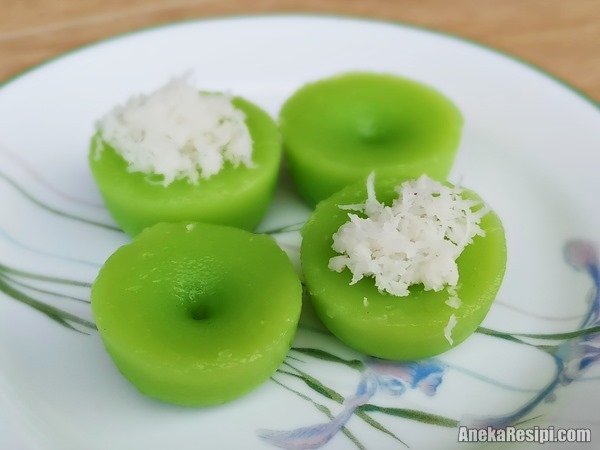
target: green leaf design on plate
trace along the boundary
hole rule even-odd
[[[487,335],[505,340],[522,344],[527,345],[533,345],[526,342],[515,337],[511,334],[498,331],[482,327],[479,327],[475,332],[479,334]]]
[[[363,362],[359,360],[347,360],[322,350],[313,348],[309,348],[293,347],[293,350],[315,358],[320,360],[333,362],[343,364],[347,366],[356,370],[361,371],[365,369],[365,366]]]
[[[293,232],[300,231],[303,226],[305,222],[299,222],[297,223],[291,224],[272,229],[263,231],[260,231],[257,233],[271,235],[287,233]]]
[[[301,380],[309,387],[316,392],[331,400],[335,401],[340,404],[343,403],[344,397],[332,389],[327,387],[315,378],[288,364],[284,363],[286,365],[290,367],[299,372],[300,373],[295,373],[283,370],[279,370],[280,373],[288,375],[297,378]]]
[[[286,362],[284,364],[299,373],[296,374],[286,371],[279,370],[279,372],[295,377],[303,381],[306,385],[320,394],[340,404],[343,404],[344,400],[343,396],[334,390],[324,385],[320,381],[303,371]],[[407,447],[407,444],[395,434],[381,424],[359,408],[353,413],[374,428],[385,433]]]
[[[77,324],[87,328],[95,330],[96,329],[95,324],[72,314],[68,312],[39,301],[20,291],[9,285],[4,279],[0,278],[0,291],[13,298],[33,308],[60,324],[70,329],[84,334],[88,334],[74,327],[72,324]]]
[[[595,327],[586,328],[570,332],[559,333],[551,334],[539,334],[517,333],[512,334],[516,336],[534,339],[551,340],[567,340],[582,337],[588,335],[595,334],[600,332],[600,326],[593,326]]]
[[[457,420],[417,410],[388,407],[383,407],[371,404],[366,404],[358,407],[359,411],[371,412],[373,411],[387,414],[392,416],[414,420],[424,423],[453,428],[458,426],[460,422]]]
[[[89,288],[91,284],[86,282],[50,276],[41,275],[25,271],[12,268],[0,263],[0,292],[40,312],[54,321],[65,327],[83,334],[89,334],[73,326],[78,325],[94,331],[96,327],[94,323],[64,310],[48,304],[34,298],[18,287],[29,289],[35,292],[46,294],[65,299],[89,303],[88,300],[68,295],[51,290],[40,288],[31,284],[22,281],[15,277],[21,277],[27,279],[65,285]]]
[[[512,333],[502,332],[481,327],[477,328],[477,333],[488,335],[515,342],[521,343],[527,345],[534,345],[521,340],[514,336],[533,339],[548,340],[567,340],[582,337],[600,332],[600,326],[595,326],[593,327],[568,332],[549,334]]]
[[[39,288],[30,284],[22,282],[11,276],[5,273],[0,272],[0,278],[3,278],[9,282],[10,284],[26,288],[36,292],[70,300],[72,300],[86,303],[90,303],[90,301],[82,298],[64,294],[59,292]]]
[[[380,423],[374,419],[364,411],[358,409],[353,413],[358,417],[359,417],[368,424],[374,428],[382,432],[391,437],[406,447],[410,447],[395,434],[385,427]]]
[[[333,420],[334,416],[329,408],[315,401],[306,395],[290,387],[279,381],[273,377],[270,379],[281,387],[293,393],[303,399],[311,403],[315,406],[317,410],[321,412],[325,415],[331,420]],[[343,426],[341,429],[342,433],[348,437],[355,445],[359,450],[367,450],[362,444],[346,426]]]
[[[5,174],[0,171],[0,178],[4,180],[26,198],[37,206],[43,209],[59,216],[74,220],[110,230],[122,233],[121,229],[115,226],[98,222],[82,217],[81,217],[59,210],[47,205],[36,198],[24,189],[16,182]]]
[[[15,269],[5,265],[0,264],[0,276],[6,274],[10,274],[20,276],[25,278],[34,279],[40,281],[44,281],[53,283],[84,287],[90,288],[92,283],[56,277],[37,274],[21,270]]]

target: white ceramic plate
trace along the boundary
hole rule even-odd
[[[182,23],[118,37],[62,57],[9,81],[0,90],[0,315],[0,447],[8,449],[232,449],[317,448],[335,449],[452,448],[458,445],[458,425],[501,425],[528,420],[521,427],[584,427],[600,434],[598,335],[575,332],[569,340],[521,338],[514,333],[555,334],[598,326],[598,262],[594,249],[600,227],[598,156],[600,141],[600,114],[595,104],[549,76],[497,52],[449,36],[396,24],[351,19],[300,15],[226,18]],[[143,397],[118,374],[90,323],[89,286],[103,261],[128,238],[116,230],[103,206],[87,166],[87,150],[95,119],[132,94],[152,90],[173,76],[192,69],[199,87],[208,90],[228,90],[258,103],[275,116],[284,99],[305,82],[352,69],[397,73],[432,85],[454,100],[465,116],[464,135],[451,179],[479,191],[503,218],[508,238],[509,259],[504,284],[484,326],[499,333],[477,333],[459,347],[433,360],[383,366],[352,351],[322,330],[307,309],[291,355],[274,378],[243,399],[217,408],[189,409],[171,406]],[[262,227],[262,231],[303,221],[309,212],[285,181]],[[276,238],[297,262],[298,232],[276,234]],[[356,394],[363,380],[370,380],[371,391]]]

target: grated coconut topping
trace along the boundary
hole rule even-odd
[[[338,206],[342,209],[357,212],[348,214],[349,220],[341,226],[333,236],[333,249],[340,254],[329,259],[329,269],[340,272],[347,268],[352,272],[351,285],[366,277],[373,277],[378,290],[399,297],[409,296],[409,287],[422,283],[425,290],[440,291],[447,288],[450,296],[448,305],[456,309],[461,304],[455,292],[459,276],[456,260],[477,234],[483,236],[484,232],[479,225],[482,216],[487,213],[487,209],[479,202],[461,197],[462,191],[459,187],[448,187],[424,175],[415,180],[405,182],[395,188],[399,196],[389,207],[377,200],[374,187],[374,173],[367,179],[367,200],[361,204]]]
[[[227,161],[235,167],[242,165],[253,168],[252,155],[252,141],[243,112],[235,108],[230,95],[211,93],[200,93],[184,76],[174,79],[153,93],[132,97],[123,105],[117,106],[96,124],[100,134],[96,143],[96,157],[100,157],[101,139],[111,145],[127,162],[129,171],[163,176],[161,183],[166,186],[178,179],[185,179],[196,185],[200,177],[206,179],[220,172]]]

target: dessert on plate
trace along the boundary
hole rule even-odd
[[[407,181],[383,177],[375,182],[372,174],[367,181],[346,188],[320,203],[302,230],[301,262],[308,292],[317,314],[330,331],[349,346],[361,352],[381,358],[402,360],[419,359],[439,354],[457,345],[474,332],[486,315],[501,284],[506,264],[506,246],[503,226],[498,216],[484,205],[482,199],[472,191],[436,181],[426,176]]]
[[[185,78],[175,78],[152,94],[133,97],[124,104],[116,107],[98,122],[89,155],[91,170],[109,212],[120,227],[128,234],[135,235],[148,226],[161,222],[196,221],[234,226],[250,230],[257,226],[268,208],[276,185],[281,157],[280,137],[276,125],[269,115],[256,105],[242,98],[219,93],[200,92]]]
[[[279,119],[287,162],[292,176],[302,196],[313,205],[326,198],[348,185],[364,180],[371,171],[376,171],[377,175],[407,179],[418,178],[422,173],[439,180],[445,180],[451,168],[460,140],[463,120],[460,112],[450,99],[427,85],[395,75],[365,72],[347,73],[306,84],[293,94],[281,108]]]
[[[121,247],[106,261],[92,287],[91,304],[97,327],[107,351],[122,374],[144,394],[163,401],[185,406],[205,406],[223,403],[244,395],[268,379],[282,362],[289,350],[296,330],[301,308],[302,288],[296,271],[286,255],[269,236],[253,234],[237,228],[190,222],[158,224],[143,231],[129,244]]]

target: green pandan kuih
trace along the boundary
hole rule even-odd
[[[373,170],[380,176],[392,176],[408,179],[415,178],[424,173],[437,180],[445,180],[451,168],[460,140],[463,121],[461,113],[449,99],[436,90],[421,83],[394,75],[361,72],[344,74],[310,83],[301,88],[286,101],[281,110],[279,119],[285,150],[290,171],[300,192],[309,203],[315,204],[350,184],[363,180]]]
[[[237,168],[228,163],[216,174],[208,178],[199,178],[195,185],[184,178],[177,179],[165,187],[156,175],[129,171],[127,161],[97,134],[93,137],[89,157],[91,170],[108,210],[118,225],[128,234],[134,236],[144,228],[160,222],[175,222],[187,220],[234,226],[249,230],[254,229],[266,213],[276,186],[282,153],[279,132],[273,119],[259,107],[241,98],[232,98],[232,104],[246,115],[245,121],[252,139],[252,168],[240,164]]]
[[[441,353],[460,343],[475,331],[488,312],[502,281],[506,265],[506,246],[504,230],[500,219],[494,212],[488,211],[481,217],[479,225],[485,236],[475,235],[471,244],[466,246],[456,261],[458,282],[453,296],[450,289],[425,290],[422,284],[411,285],[408,296],[396,296],[378,289],[372,277],[365,277],[352,285],[353,275],[348,268],[338,271],[330,269],[330,260],[339,254],[333,249],[334,235],[348,220],[349,212],[364,218],[364,213],[350,210],[339,205],[361,205],[367,198],[367,187],[362,182],[348,187],[319,204],[302,230],[303,239],[301,253],[301,261],[307,287],[317,314],[330,331],[346,344],[361,352],[381,358],[400,360],[420,359]],[[382,178],[375,182],[376,199],[388,206],[398,196],[399,180]],[[464,189],[463,198],[481,205],[481,200],[474,192]],[[457,304],[452,305],[451,297],[458,297]],[[375,248],[379,243],[370,242],[366,245]]]
[[[123,375],[145,394],[164,401],[187,406],[208,406],[232,400],[252,390],[271,376],[286,357],[294,337],[301,310],[302,287],[296,271],[287,256],[270,236],[256,235],[240,229],[207,224],[183,222],[158,224],[143,231],[131,243],[120,248],[105,263],[92,287],[91,303],[96,325],[108,352]]]

